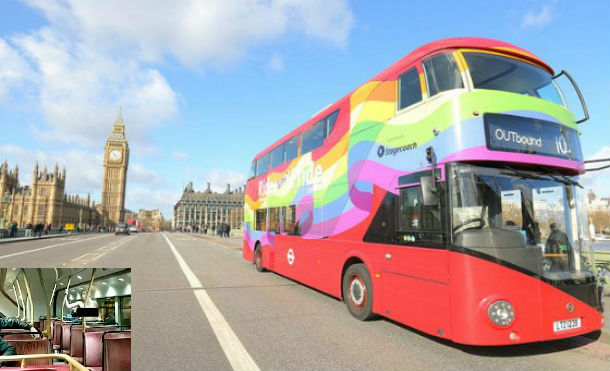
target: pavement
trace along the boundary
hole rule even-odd
[[[132,370],[168,369],[187,370],[228,370],[244,368],[266,370],[429,370],[608,370],[610,363],[610,340],[606,330],[597,338],[582,336],[551,342],[499,347],[473,347],[459,345],[424,334],[410,328],[385,319],[366,322],[357,321],[349,315],[343,303],[329,296],[273,273],[260,273],[241,257],[241,239],[221,239],[207,235],[172,233],[141,233],[123,237],[109,234],[69,236],[54,239],[0,245],[0,267],[132,267],[132,328],[134,336],[132,346]],[[610,311],[606,302],[606,317]]]

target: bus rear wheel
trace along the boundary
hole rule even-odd
[[[262,246],[259,244],[257,244],[254,251],[254,262],[256,269],[260,272],[264,272],[265,268],[263,267],[263,263]]]
[[[343,299],[350,313],[359,320],[363,321],[368,320],[374,317],[372,310],[373,294],[371,278],[365,264],[354,264],[348,267],[343,277],[342,285]]]

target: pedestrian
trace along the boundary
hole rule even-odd
[[[43,228],[44,228],[42,223],[37,223],[34,230],[35,235],[39,238],[43,235],[42,234]]]
[[[17,223],[13,221],[10,225],[9,236],[10,237],[15,237],[17,233]]]
[[[226,227],[226,237],[229,238],[230,238],[230,233],[231,229],[230,224],[227,224]]]
[[[25,237],[32,237],[32,227],[33,229],[32,223],[27,223],[25,230]]]

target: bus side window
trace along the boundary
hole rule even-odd
[[[270,169],[272,169],[282,164],[283,163],[284,153],[283,145],[280,145],[272,151],[270,153]]]
[[[320,147],[323,143],[324,138],[326,130],[326,120],[321,120],[316,123],[308,130],[302,135],[302,154],[307,153],[312,151]]]
[[[290,161],[294,159],[298,156],[298,135],[295,135],[295,136],[287,141],[283,144],[283,161],[288,162],[286,161]]]
[[[399,110],[400,110],[421,101],[422,97],[421,85],[419,75],[416,68],[414,67],[405,72],[399,76]]]
[[[269,155],[268,153],[261,157],[257,160],[256,171],[256,176],[259,176],[264,174],[268,172],[269,166]]]
[[[334,126],[339,114],[339,111],[335,111],[326,118],[327,125],[326,132],[326,137],[327,139],[330,135],[334,127]]]
[[[265,209],[258,209],[260,210],[256,210],[255,217],[255,227],[254,229],[258,231],[265,231],[267,230],[266,226],[266,222],[267,210]]]
[[[290,205],[282,208],[282,232],[289,235],[300,236],[300,228],[296,220],[296,205]]]
[[[277,208],[269,208],[269,224],[268,231],[273,232],[274,232],[279,235],[280,229],[280,208],[275,207]]]
[[[430,98],[438,93],[449,90],[462,88],[464,87],[457,64],[452,54],[445,52],[433,56],[423,61],[424,70],[426,75],[428,88]]]
[[[422,243],[427,244],[443,244],[445,240],[441,222],[442,215],[441,211],[443,202],[441,200],[441,206],[437,205],[429,206],[424,205],[421,186],[415,186],[400,189],[400,206],[399,215],[398,242],[407,245],[413,244],[417,245]]]
[[[251,167],[249,172],[248,179],[251,179],[255,177],[256,173],[256,161],[253,161],[251,165]]]

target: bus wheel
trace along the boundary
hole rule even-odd
[[[266,270],[265,269],[262,264],[263,263],[262,246],[259,244],[257,244],[254,251],[254,263],[256,268],[259,272],[263,272]]]
[[[343,277],[342,288],[343,298],[350,313],[356,318],[363,321],[373,318],[372,305],[373,298],[372,283],[368,270],[364,264],[354,264],[348,267]]]

